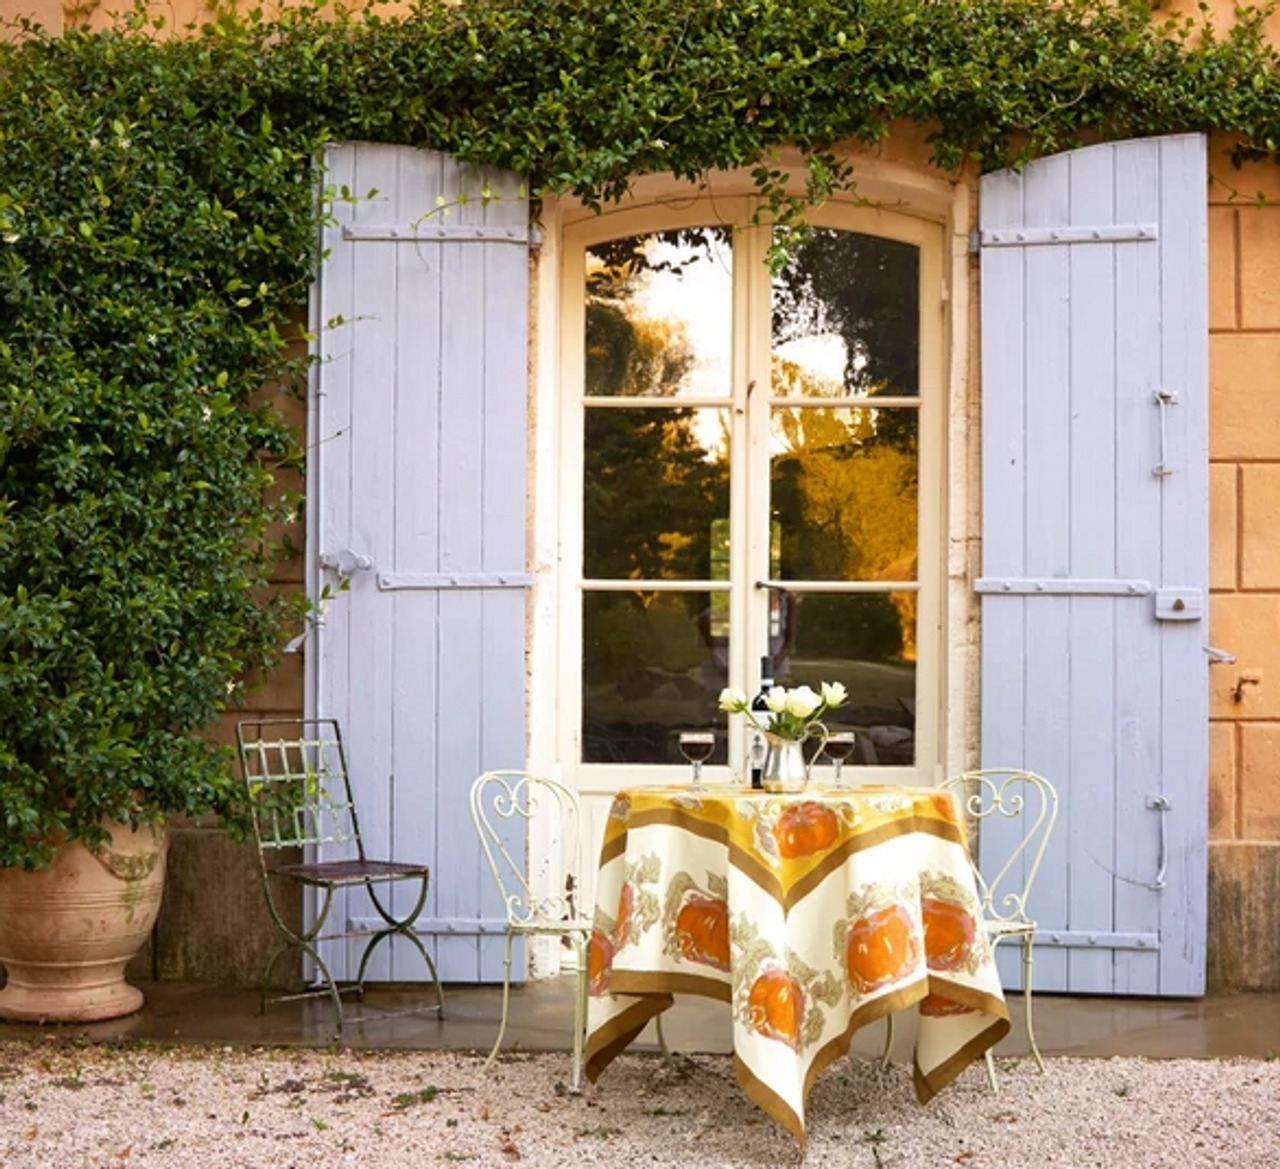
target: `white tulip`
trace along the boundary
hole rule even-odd
[[[746,708],[747,700],[742,692],[733,688],[727,687],[720,692],[718,703],[720,709],[730,712],[740,711]]]
[[[822,703],[822,699],[807,685],[793,689],[789,692],[785,705],[786,711],[801,719],[805,719],[813,715]]]
[[[847,699],[847,692],[845,686],[839,682],[830,683],[824,682],[821,686],[821,694],[822,700],[827,707],[834,707],[842,704]]]

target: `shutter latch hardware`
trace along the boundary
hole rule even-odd
[[[1176,392],[1165,389],[1156,389],[1153,395],[1153,400],[1160,411],[1160,459],[1158,463],[1153,469],[1153,474],[1159,478],[1173,474],[1172,469],[1167,466],[1167,444],[1166,421],[1167,407],[1178,403],[1178,396]]]
[[[336,573],[340,580],[347,581],[356,571],[370,571],[373,567],[373,560],[368,555],[357,553],[347,547],[336,553],[322,553],[319,558],[320,567]]]
[[[1159,892],[1166,888],[1167,850],[1165,816],[1171,809],[1172,805],[1168,796],[1162,794],[1148,795],[1146,802],[1147,808],[1161,813],[1159,821],[1159,861],[1158,870],[1154,881],[1147,884],[1147,888]]]

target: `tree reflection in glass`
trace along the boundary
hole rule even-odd
[[[794,683],[830,679],[842,681],[850,692],[849,718],[859,725],[859,762],[913,763],[918,592],[891,584],[912,585],[919,580],[919,253],[913,245],[853,232],[814,229],[773,283],[771,395],[788,401],[770,408],[770,520],[777,549],[771,568],[773,579],[798,582],[795,590],[774,592],[773,606],[785,616],[770,644],[779,677]],[[799,582],[885,583],[884,592],[806,592]]]
[[[588,251],[586,276],[584,481],[583,490],[583,576],[587,582],[728,579],[722,548],[728,512],[729,456],[728,423],[731,268],[726,234],[708,228],[610,241]],[[728,679],[724,594],[709,591],[593,590],[588,583],[583,598],[583,761],[588,762],[673,762],[679,759],[675,728],[713,727],[719,718],[716,698]],[[724,399],[726,407],[681,405],[681,399]],[[710,762],[724,762],[726,746],[720,741]],[[674,282],[684,287],[686,295],[667,296]]]

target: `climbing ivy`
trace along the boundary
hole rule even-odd
[[[278,406],[306,373],[296,325],[317,260],[314,240],[329,203],[317,196],[317,163],[325,141],[359,139],[418,145],[523,173],[536,200],[568,192],[597,208],[624,195],[638,174],[660,171],[695,181],[715,168],[752,168],[762,210],[780,222],[778,261],[811,205],[858,184],[857,166],[838,144],[882,142],[903,121],[925,128],[935,164],[949,171],[998,168],[1090,141],[1190,130],[1224,131],[1237,160],[1276,154],[1280,136],[1280,72],[1262,28],[1268,9],[1243,9],[1225,31],[1130,0],[465,0],[421,5],[402,15],[376,5],[345,13],[302,4],[272,18],[218,4],[205,24],[176,30],[142,6],[101,32],[75,28],[56,38],[24,23],[0,51],[0,865],[44,861],[53,830],[89,835],[100,815],[139,822],[175,812],[236,814],[235,790],[222,757],[193,733],[237,697],[244,671],[273,662],[292,610],[267,588],[273,558],[268,526],[285,512],[274,471],[298,462]],[[806,191],[794,196],[775,152],[794,144],[806,157]]]

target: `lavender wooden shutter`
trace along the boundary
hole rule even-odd
[[[1059,824],[1029,908],[1042,926],[1036,941],[1035,988],[1085,993],[1191,996],[1204,986],[1207,825],[1207,342],[1206,163],[1203,137],[1186,135],[1089,147],[983,178],[981,190],[982,433],[983,437],[982,760],[985,766],[1026,766],[1051,778],[1063,799]],[[1004,968],[1011,985],[1019,976],[1010,955]]]
[[[326,153],[326,183],[350,196],[336,198],[316,300],[320,358],[309,431],[312,455],[309,526],[315,583],[335,590],[311,650],[311,709],[342,720],[369,854],[427,861],[432,865],[432,892],[422,922],[445,982],[500,980],[503,917],[471,823],[467,800],[471,782],[483,769],[523,767],[525,758],[526,437],[529,228],[527,202],[518,176],[470,168],[426,150],[359,143],[334,145]],[[399,981],[425,978],[417,953],[403,946],[385,954],[371,977]],[[343,910],[350,919],[371,919],[372,909],[354,894]]]

